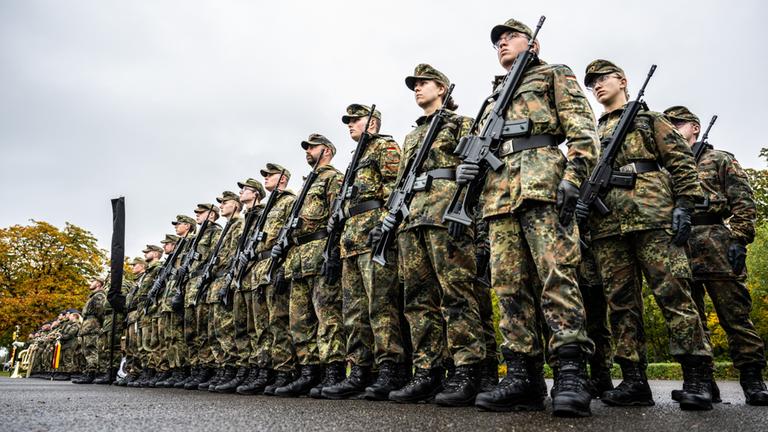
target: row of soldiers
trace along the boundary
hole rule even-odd
[[[498,77],[476,120],[456,114],[449,77],[425,63],[404,80],[423,112],[401,146],[381,131],[382,115],[374,106],[350,104],[341,120],[358,146],[345,174],[332,166],[336,145],[319,133],[300,143],[311,169],[298,195],[288,189],[289,171],[271,162],[261,170],[263,185],[253,177],[237,183],[241,193],[225,191],[214,204],[198,204],[195,219],[181,214],[173,222],[176,232],[132,262],[138,281],[125,289],[127,377],[119,385],[180,388],[227,392],[340,399],[355,397],[410,403],[428,400],[447,407],[473,405],[488,411],[543,410],[547,391],[542,366],[546,360],[556,373],[550,395],[555,416],[590,416],[590,399],[598,397],[609,406],[654,405],[648,382],[642,295],[644,279],[668,322],[671,355],[683,366],[684,386],[672,394],[684,410],[709,410],[718,399],[703,300],[708,292],[725,331],[748,404],[768,405],[768,393],[760,375],[765,365],[764,346],[749,317],[751,302],[745,283],[746,245],[754,239],[755,207],[747,177],[733,156],[699,140],[701,120],[683,106],[657,113],[643,106],[631,117],[627,74],[611,61],[595,60],[587,66],[583,82],[606,111],[596,120],[575,74],[568,66],[540,61],[538,40],[527,25],[512,19],[491,29],[491,41],[506,75]],[[608,163],[613,183],[599,194],[599,205],[584,197],[617,129],[626,132]],[[501,344],[497,347],[492,320],[489,285],[499,299]],[[609,370],[615,360],[624,378],[614,389]],[[498,354],[506,364],[506,377],[497,380]],[[480,149],[473,157],[466,150],[477,143]]]

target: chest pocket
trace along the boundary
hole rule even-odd
[[[375,194],[377,190],[377,186],[380,182],[379,167],[378,162],[369,156],[368,158],[361,160],[356,169],[355,185],[357,189],[357,202],[361,199],[366,199]]]
[[[302,217],[308,220],[316,221],[328,218],[326,199],[327,198],[325,182],[318,178],[308,191],[304,206],[302,210]]]
[[[550,106],[550,101],[549,94],[550,84],[544,75],[529,77],[521,84],[514,97],[513,108],[515,110],[516,118],[525,117],[529,117],[534,124],[549,124],[552,120],[552,110]],[[539,133],[534,128],[533,134]]]
[[[431,147],[429,156],[423,167],[423,171],[439,168],[453,167],[459,162],[457,157],[453,153],[457,144],[458,124],[454,122],[446,122],[439,131]]]
[[[646,118],[638,117],[635,121],[633,128],[628,134],[622,147],[622,151],[617,160],[617,166],[624,165],[639,160],[658,160],[652,126]]]

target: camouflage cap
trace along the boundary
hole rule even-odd
[[[278,174],[282,171],[284,171],[284,174],[287,179],[290,179],[290,171],[278,164],[271,163],[267,163],[265,169],[260,169],[260,174],[265,177],[274,174]]]
[[[135,258],[128,263],[131,265],[145,265],[145,267],[147,263],[146,261],[143,257],[137,257]]]
[[[201,204],[197,204],[197,208],[194,211],[195,214],[211,211],[217,215],[219,215],[219,208],[213,204],[211,203],[199,203]]]
[[[228,201],[233,200],[239,202],[240,204],[239,195],[231,191],[224,191],[221,196],[216,198],[217,202],[222,203],[226,201]]]
[[[590,87],[593,80],[598,76],[613,73],[617,73],[624,77],[625,77],[624,71],[613,63],[607,60],[598,59],[591,62],[587,67],[585,73],[584,83],[586,87]]]
[[[329,139],[322,135],[317,133],[312,133],[314,134],[310,134],[307,140],[301,142],[301,147],[305,150],[310,146],[323,145],[327,147],[331,150],[332,155],[336,155],[336,149],[333,143]]]
[[[261,182],[253,178],[249,178],[245,180],[237,183],[238,187],[242,188],[247,187],[254,189],[259,195],[262,198],[266,196],[266,192]]]
[[[176,220],[175,220],[171,222],[174,226],[179,224],[180,223],[186,223],[190,225],[191,227],[195,227],[196,225],[196,221],[192,217],[185,215],[177,215]]]
[[[512,31],[522,33],[526,35],[530,38],[532,37],[533,33],[530,27],[519,21],[514,19],[508,19],[504,24],[500,24],[493,27],[491,31],[491,40],[494,45],[500,39],[501,35],[509,31]]]
[[[428,64],[424,63],[417,65],[412,76],[407,76],[405,79],[405,85],[413,92],[416,80],[432,80],[446,87],[446,88],[450,86],[450,81],[446,75]]]
[[[368,116],[372,109],[368,106],[360,104],[350,104],[346,109],[346,115],[342,116],[342,123],[347,124],[353,119]],[[379,110],[375,110],[372,116],[381,121],[381,114]]]
[[[663,112],[666,118],[671,122],[679,121],[680,122],[692,122],[700,125],[700,119],[694,114],[685,106],[674,106],[667,109]]]
[[[159,246],[155,245],[146,245],[146,248],[142,250],[143,253],[147,253],[152,251],[159,252],[163,253],[163,248]]]
[[[176,243],[180,240],[180,237],[174,234],[166,234],[164,239],[160,241],[161,244]]]

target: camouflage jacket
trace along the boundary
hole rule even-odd
[[[447,179],[434,179],[429,190],[416,192],[409,207],[410,215],[400,226],[400,230],[405,230],[419,226],[426,226],[448,227],[441,222],[445,211],[456,189],[455,181]],[[473,119],[448,111],[446,119],[442,121],[439,132],[432,144],[427,158],[419,172],[424,173],[434,169],[445,168],[453,169],[460,163],[460,159],[453,153],[460,138],[468,134],[473,121]],[[434,115],[422,116],[416,120],[416,127],[406,136],[403,147],[403,156],[400,161],[397,184],[405,174],[406,167],[416,155],[424,139]]]
[[[482,195],[482,213],[484,218],[512,213],[527,200],[555,203],[557,186],[564,177],[579,187],[596,163],[598,142],[593,112],[572,70],[564,65],[549,65],[541,61],[527,70],[504,116],[507,121],[529,119],[532,124],[531,135],[551,134],[558,142],[567,141],[567,159],[559,148],[553,146],[520,151],[506,156],[502,159],[503,165],[498,171],[489,170]],[[486,108],[481,128],[493,107],[492,102]],[[498,84],[504,77],[497,77]]]
[[[234,257],[237,246],[244,227],[244,218],[239,214],[233,216],[233,220],[230,227],[223,240],[218,256],[218,260],[211,270],[216,279],[225,277],[230,265],[231,261]],[[213,304],[219,302],[217,290],[209,288],[206,303]]]
[[[247,231],[243,230],[241,235],[243,247],[245,247],[245,245],[254,233],[255,227],[266,206],[264,203],[259,203],[245,212],[244,224],[244,228],[246,227],[245,222],[249,222],[247,226]],[[251,290],[252,288],[251,284],[247,283],[247,276],[239,289],[240,292],[246,292]],[[233,261],[232,265],[234,265]]]
[[[159,300],[160,312],[167,313],[173,313],[172,300],[179,291],[176,277],[177,271],[183,262],[186,255],[190,250],[191,246],[195,239],[195,235],[190,233],[186,238],[183,246],[174,263],[172,263],[171,272],[166,281],[166,286]]]
[[[75,344],[80,327],[80,323],[78,322],[67,320],[60,325],[60,336],[59,340],[63,346],[69,346]]]
[[[344,207],[345,213],[351,207],[370,200],[379,200],[385,203],[394,187],[400,162],[400,147],[390,136],[373,134],[369,139],[357,165],[355,169],[355,179],[354,186],[357,190],[357,195],[345,201]],[[369,231],[380,222],[386,209],[382,206],[381,208],[359,214],[347,219],[341,238],[341,258],[349,257],[371,251],[367,241]]]
[[[590,214],[589,226],[592,240],[637,231],[652,229],[671,229],[672,211],[678,200],[682,206],[693,208],[693,203],[701,198],[701,189],[698,184],[694,161],[690,147],[670,122],[660,113],[649,111],[641,111],[636,118],[633,130],[628,133],[614,163],[614,169],[620,170],[635,161],[655,161],[666,170],[654,171],[638,174],[634,189],[611,188],[603,200],[611,212],[604,216],[595,211]],[[617,125],[624,109],[618,109],[601,115],[597,131],[601,139],[609,137]]]
[[[728,221],[728,225],[702,225],[694,227],[688,244],[692,270],[694,274],[694,279],[717,279],[746,278],[746,271],[740,275],[734,275],[727,259],[727,250],[732,242],[737,241],[747,245],[754,240],[755,230],[756,208],[752,190],[747,175],[732,154],[722,151],[715,150],[709,147],[703,154],[697,166],[699,180],[705,195],[709,201],[709,209],[697,209],[695,215],[709,214],[718,216]]]
[[[102,290],[98,290],[98,291],[91,293],[87,301],[82,310],[83,323],[78,335],[82,336],[95,334],[99,334],[101,331],[106,309],[107,299],[106,293]]]
[[[255,250],[257,254],[271,250],[277,239],[280,230],[289,216],[292,206],[296,199],[296,194],[289,190],[283,190],[278,196],[275,201],[266,218],[264,226],[265,240],[256,245]],[[266,285],[265,279],[270,260],[268,258],[257,262],[253,266],[249,274],[245,276],[244,284],[248,284],[252,289],[260,285]]]
[[[185,307],[192,307],[197,294],[197,288],[205,265],[209,259],[212,251],[222,231],[222,227],[216,223],[209,223],[200,241],[197,246],[197,250],[198,258],[191,264],[190,273],[185,289]]]
[[[318,176],[310,187],[300,212],[301,225],[293,234],[293,241],[296,242],[297,237],[325,230],[330,214],[330,207],[338,192],[344,175],[330,164],[317,168]],[[286,277],[296,279],[319,274],[323,263],[323,253],[327,239],[318,239],[292,248],[286,260]]]
[[[137,301],[137,307],[139,310],[139,315],[136,319],[140,319],[145,316],[143,308],[148,301],[148,295],[153,285],[155,279],[158,275],[164,263],[162,259],[151,262],[148,265],[136,295]],[[147,315],[151,315],[151,313]]]
[[[139,301],[139,291],[141,288],[144,279],[146,275],[146,272],[139,274],[136,278],[132,283],[132,287],[126,296],[126,308],[129,312],[129,318],[131,318],[131,313],[137,309]]]

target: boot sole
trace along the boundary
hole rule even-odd
[[[705,411],[712,410],[713,408],[711,400],[693,396],[689,394],[682,397],[679,403],[682,410],[689,411]]]
[[[538,402],[523,404],[498,404],[480,401],[480,402],[475,401],[475,406],[480,411],[503,412],[513,412],[536,411],[545,411],[544,400]]]
[[[601,398],[600,400],[606,405],[613,407],[636,407],[651,406],[655,406],[655,401],[651,400],[639,401],[632,401],[628,402],[616,401],[609,399]]]
[[[586,409],[579,404],[559,401],[553,400],[553,415],[556,417],[589,417],[592,415],[590,406],[587,404]]]

